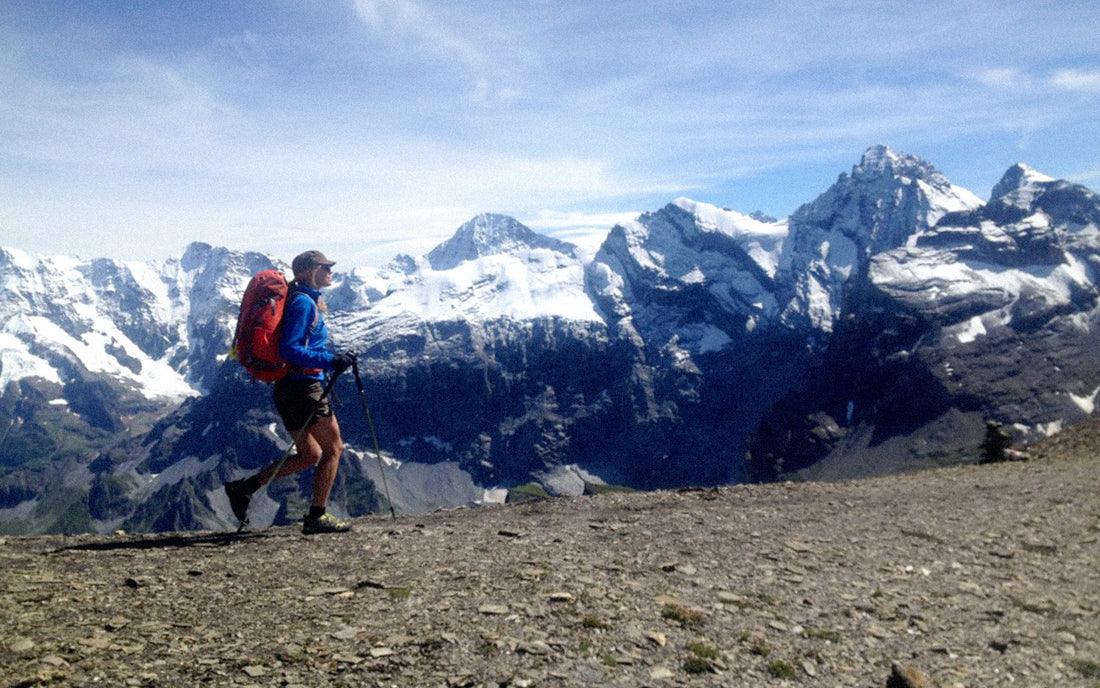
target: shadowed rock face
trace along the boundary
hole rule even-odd
[[[1094,684],[1100,645],[1095,623],[1100,579],[1095,560],[1100,492],[1100,427],[1090,421],[1029,449],[1031,461],[944,469],[863,481],[760,485],[549,499],[500,507],[356,518],[349,534],[304,537],[295,526],[258,531],[0,538],[0,606],[9,611],[0,634],[0,671],[14,686],[51,682],[184,685],[278,682],[311,687],[384,681],[399,685],[482,685],[506,680],[517,685],[729,685],[730,675],[749,685],[770,685],[782,678],[823,685],[983,685],[1007,682],[1089,688]]]

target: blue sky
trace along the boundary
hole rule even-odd
[[[306,248],[321,248],[346,266],[381,264],[400,252],[424,254],[477,212],[508,213],[536,230],[568,239],[685,196],[747,213],[758,209],[781,218],[821,193],[876,143],[925,158],[955,182],[984,197],[1008,167],[1021,160],[1052,176],[1100,188],[1100,14],[1092,0],[803,2],[556,0],[231,0],[148,2],[5,0],[0,10],[0,244],[36,253],[146,260],[178,255],[191,240],[289,257]]]

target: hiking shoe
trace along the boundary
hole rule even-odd
[[[237,519],[243,524],[247,523],[247,514],[252,494],[246,485],[245,479],[225,483],[224,488],[229,500],[232,512]]]
[[[349,522],[340,520],[330,514],[326,513],[319,517],[312,519],[307,517],[304,521],[302,529],[302,533],[308,535],[326,533],[337,533],[346,532],[351,530],[351,526]]]

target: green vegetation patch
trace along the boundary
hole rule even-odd
[[[775,678],[787,680],[792,680],[798,678],[798,672],[793,666],[786,662],[781,660],[777,660],[768,664],[767,669],[768,673]]]
[[[707,660],[716,660],[719,658],[719,654],[718,650],[700,642],[692,642],[686,648],[696,657]]]
[[[680,604],[669,603],[663,606],[661,613],[661,617],[679,623],[683,628],[697,630],[702,628],[705,624],[705,618],[702,612]]]
[[[1086,678],[1093,679],[1100,679],[1100,662],[1077,659],[1072,659],[1069,663],[1072,668]]]
[[[716,673],[716,669],[710,661],[704,658],[693,656],[684,660],[682,667],[686,673],[693,674]]]

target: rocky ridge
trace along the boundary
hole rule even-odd
[[[789,685],[1100,686],[1100,470],[1100,421],[1088,421],[1030,448],[1031,461],[948,468],[860,481],[758,485],[552,499],[504,506],[356,519],[352,534],[306,537],[290,526],[238,534],[210,532],[151,535],[6,537],[0,540],[0,672],[4,685],[269,686],[571,686]]]

